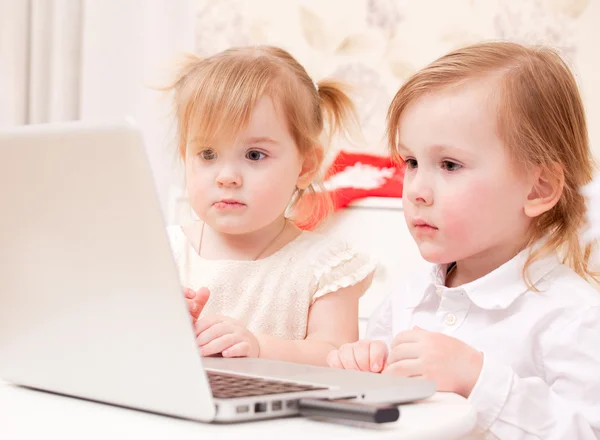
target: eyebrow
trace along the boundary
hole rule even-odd
[[[261,144],[259,143],[277,145],[280,143],[275,140],[269,137],[251,137],[246,140],[246,143],[251,144]]]
[[[247,139],[246,138],[245,143],[248,144],[266,144],[279,145],[279,142],[269,137],[251,137]],[[200,137],[196,137],[189,140],[189,143],[195,143],[202,144],[206,143],[206,140]]]
[[[443,154],[448,152],[453,153],[471,154],[470,152],[460,147],[455,146],[451,145],[437,144],[429,145],[427,148],[428,151],[436,154]],[[409,153],[412,151],[402,144],[398,144],[397,149],[400,154],[405,153]]]

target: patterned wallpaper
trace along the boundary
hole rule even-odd
[[[357,105],[367,144],[353,147],[338,143],[337,147],[351,148],[376,152],[385,152],[383,137],[385,117],[388,105],[403,80],[413,72],[447,51],[465,44],[490,39],[506,39],[520,42],[549,44],[558,48],[574,67],[578,67],[578,29],[587,14],[598,14],[590,9],[590,4],[599,0],[327,0],[197,0],[196,50],[201,55],[209,55],[232,46],[255,44],[274,44],[289,50],[306,68],[315,81],[327,76],[336,76],[354,86],[353,96]]]

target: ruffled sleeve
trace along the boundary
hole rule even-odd
[[[351,247],[347,242],[338,240],[332,240],[322,247],[316,252],[313,260],[314,278],[316,286],[315,293],[313,294],[312,301],[329,293],[335,292],[340,289],[356,285],[367,278],[375,271],[377,264],[375,260]]]

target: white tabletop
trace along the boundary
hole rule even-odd
[[[474,410],[467,400],[455,394],[440,393],[422,402],[401,406],[400,420],[396,423],[381,425],[377,428],[366,428],[299,418],[292,418],[228,425],[205,424],[187,421],[31,390],[6,384],[0,381],[0,439],[20,440],[25,439],[118,439],[125,438],[150,440],[155,439],[239,439],[246,438],[321,439],[429,439],[433,440],[465,438],[473,429],[476,417]]]

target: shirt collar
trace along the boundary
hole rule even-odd
[[[434,265],[426,272],[409,283],[408,296],[406,300],[407,307],[415,308],[440,289],[447,291],[463,291],[475,305],[483,309],[492,310],[506,309],[523,294],[530,290],[523,277],[523,267],[532,249],[526,249],[504,264],[483,277],[471,282],[455,288],[444,288],[448,264]],[[539,281],[554,269],[561,264],[558,256],[555,252],[533,262],[528,269],[529,280],[532,285],[536,285]]]

